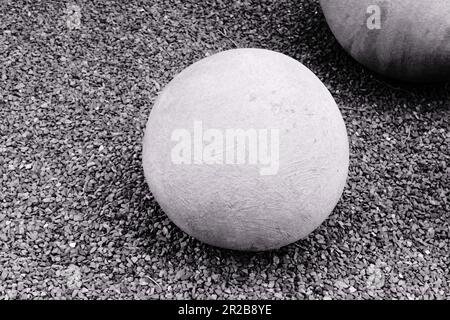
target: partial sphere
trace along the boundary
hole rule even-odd
[[[173,79],[162,92],[152,109],[148,122],[143,143],[143,168],[151,191],[163,210],[176,225],[190,235],[210,245],[236,250],[259,251],[279,248],[305,237],[318,227],[331,213],[341,196],[347,177],[349,161],[348,139],[345,125],[337,105],[328,90],[314,74],[299,62],[280,53],[258,49],[236,49],[213,55],[190,66]]]
[[[323,12],[334,35],[343,48],[362,64],[379,73],[389,77],[412,82],[433,82],[450,80],[450,0],[320,0]]]

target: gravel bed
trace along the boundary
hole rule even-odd
[[[316,0],[232,0],[73,1],[80,8],[81,24],[77,26],[77,16],[63,0],[1,0],[0,5],[0,299],[360,299],[382,298],[403,299],[450,299],[449,251],[450,225],[449,203],[450,85],[409,85],[384,79],[368,71],[355,62],[339,47],[326,24]],[[308,238],[277,251],[253,254],[240,253],[209,247],[189,237],[172,224],[154,201],[144,180],[141,164],[141,141],[146,120],[157,94],[174,75],[195,61],[219,51],[237,47],[259,47],[279,51],[296,58],[317,74],[335,97],[346,121],[351,145],[351,163],[348,184],[342,199],[330,219]]]

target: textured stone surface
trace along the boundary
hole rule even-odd
[[[332,211],[340,198],[347,178],[349,155],[346,128],[336,103],[326,88],[314,74],[297,61],[283,54],[261,49],[237,49],[226,51],[197,62],[178,75],[161,94],[150,115],[144,142],[143,164],[150,188],[159,204],[177,225],[191,235],[209,244],[231,249],[258,251],[279,248],[305,237],[320,225]],[[178,164],[171,156],[179,144],[186,144],[179,152],[185,152],[188,163]],[[213,147],[219,156],[213,159],[214,164],[204,163],[208,146]],[[182,130],[187,134],[178,141],[172,141],[173,134]],[[238,151],[244,151],[242,163],[237,163]],[[235,134],[243,136],[244,142],[236,138]],[[214,137],[207,136],[210,131]]]

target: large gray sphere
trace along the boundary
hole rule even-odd
[[[208,244],[229,249],[257,251],[279,248],[305,237],[320,225],[332,211],[341,196],[347,176],[349,159],[348,141],[345,125],[334,99],[318,78],[302,64],[280,53],[257,49],[238,49],[220,53],[197,62],[182,72],[165,88],[151,111],[143,143],[143,165],[146,178],[154,196],[164,211],[175,224],[190,235]],[[226,144],[226,133],[238,129],[258,134],[248,136],[245,161],[225,162],[226,156],[239,150]],[[195,159],[195,155],[207,155],[207,146],[211,147],[214,139],[214,158]],[[258,149],[256,161],[251,163],[251,152]],[[185,157],[185,163],[179,162],[181,155]],[[195,143],[204,149],[195,149]],[[198,131],[199,122],[203,129]],[[180,148],[184,139],[184,147]]]
[[[372,70],[392,78],[415,82],[430,82],[450,80],[450,0],[320,0],[321,6],[327,21],[338,42],[358,61]]]

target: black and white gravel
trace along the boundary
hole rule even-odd
[[[364,69],[343,52],[328,29],[317,2],[312,0],[193,0],[73,1],[82,10],[79,29],[64,0],[1,0],[0,10],[0,299],[110,298],[163,299],[187,298],[204,299],[356,299],[384,298],[417,299],[450,299],[449,251],[450,223],[449,205],[450,85],[408,85],[383,79]],[[351,146],[351,165],[348,184],[341,201],[329,220],[309,238],[275,252],[252,254],[238,253],[209,247],[185,235],[170,222],[154,201],[144,180],[141,165],[141,141],[144,127],[155,97],[175,74],[198,59],[222,50],[236,47],[260,47],[280,51],[299,60],[316,73],[334,95],[346,120]]]

